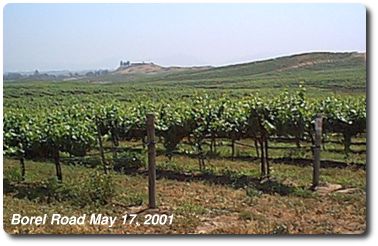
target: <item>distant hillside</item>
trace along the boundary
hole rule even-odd
[[[114,76],[110,80],[120,82],[134,82],[151,84],[163,86],[172,86],[176,85],[199,88],[235,88],[239,89],[248,88],[264,88],[297,87],[299,82],[304,82],[306,86],[310,87],[337,90],[365,91],[366,85],[366,58],[365,53],[344,53],[314,52],[281,57],[265,60],[227,66],[197,69],[179,68],[166,68],[155,65],[151,65],[141,66],[140,69],[132,68],[115,72],[124,76],[120,77]],[[131,76],[131,71],[140,72],[138,76]],[[144,74],[143,71],[156,71]]]
[[[332,53],[307,53],[259,61],[233,65],[213,68],[208,70],[189,74],[186,76],[183,74],[176,74],[171,78],[176,77],[191,79],[199,78],[201,79],[205,77],[208,79],[213,78],[223,78],[233,76],[247,76],[270,73],[295,72],[307,70],[316,71],[323,71],[331,69],[348,69],[365,68],[365,53]]]
[[[125,67],[120,67],[113,72],[113,74],[120,74],[124,75],[135,74],[149,74],[153,73],[156,74],[165,72],[169,72],[190,71],[197,71],[212,68],[208,66],[198,67],[165,67],[152,63],[132,63],[129,66]]]
[[[315,91],[327,90],[334,92],[341,91],[345,93],[366,93],[366,54],[353,52],[345,53],[314,52],[280,57],[277,58],[219,67],[204,66],[200,67],[166,67],[151,63],[120,63],[120,67],[114,71],[100,70],[80,75],[73,74],[68,76],[49,76],[37,73],[26,77],[19,74],[10,74],[4,75],[5,80],[13,82],[32,81],[72,81],[102,84],[127,83],[132,85],[151,86],[157,86],[163,89],[168,87],[189,88],[239,90],[250,89],[255,90],[266,89],[297,88],[299,83],[304,83],[306,87]]]

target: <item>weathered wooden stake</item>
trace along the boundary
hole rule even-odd
[[[54,160],[56,168],[56,173],[58,180],[58,181],[62,182],[63,181],[62,174],[61,166],[60,162],[60,158],[59,149],[56,149],[54,155]]]
[[[108,174],[108,172],[109,172],[107,163],[105,157],[103,146],[101,132],[99,126],[97,126],[97,134],[99,146],[100,156],[101,156],[101,160],[103,167],[105,175],[106,174]]]
[[[254,141],[256,153],[256,157],[259,158],[260,157],[259,152],[259,148],[257,139],[255,137]]]
[[[266,175],[269,180],[270,177],[270,166],[269,161],[268,148],[269,150],[268,144],[268,140],[266,137],[265,142],[265,151],[266,167]]]
[[[235,141],[236,140],[232,139],[231,146],[232,150],[231,148],[232,152],[231,150],[232,162],[234,160],[235,152]]]
[[[266,174],[266,161],[264,145],[264,140],[261,138],[260,137],[259,144],[260,142],[261,156],[261,178],[265,178]]]
[[[155,159],[156,155],[155,136],[155,128],[154,124],[155,118],[154,114],[150,113],[147,116],[146,124],[147,130],[147,134],[148,156],[148,170],[149,176],[148,180],[149,200],[149,208],[153,209],[156,208],[156,161]]]
[[[25,168],[24,156],[22,156],[20,157],[20,161],[21,175],[22,181],[25,181],[25,171],[26,173]]]
[[[317,114],[315,121],[315,143],[313,147],[314,151],[314,155],[313,172],[313,177],[312,188],[316,188],[319,184],[320,163],[320,154],[321,146],[322,126],[322,116],[321,114]]]

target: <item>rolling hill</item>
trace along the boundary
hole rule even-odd
[[[306,53],[240,64],[218,67],[182,68],[178,67],[172,68],[165,68],[155,64],[146,66],[137,67],[132,67],[128,70],[114,72],[107,80],[115,82],[144,83],[156,86],[180,86],[200,88],[259,88],[286,87],[297,86],[300,81],[305,83],[306,86],[310,87],[332,89],[342,89],[364,91],[366,87],[366,54],[354,52],[344,53],[316,52],[312,53]]]
[[[199,71],[208,69],[212,68],[209,66],[187,67],[177,67],[179,66],[166,67],[160,66],[156,64],[152,63],[134,63],[127,67],[120,67],[113,72],[113,74],[129,75],[130,74],[157,74],[170,72],[191,71]]]
[[[205,66],[201,67],[166,67],[151,63],[132,63],[126,67],[121,67],[111,72],[103,74],[99,73],[91,76],[79,76],[69,77],[69,82],[83,82],[97,84],[117,84],[146,87],[177,88],[187,88],[239,90],[250,89],[254,90],[267,89],[297,88],[299,83],[304,83],[306,87],[315,91],[324,90],[335,92],[340,91],[348,93],[365,93],[367,84],[366,53],[348,52],[342,53],[320,52],[313,52],[280,57],[276,58],[218,67]],[[65,82],[65,79],[50,76],[44,79],[32,77],[10,81],[6,83],[19,82],[23,83],[40,82]]]

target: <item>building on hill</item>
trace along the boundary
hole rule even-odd
[[[126,68],[130,66],[130,61],[123,62],[121,59],[120,64],[120,68]]]
[[[120,63],[119,69],[120,68],[128,68],[133,66],[148,65],[146,64],[151,65],[156,65],[152,62],[150,62],[148,63],[144,61],[142,62],[130,63],[132,62],[128,61],[125,62],[121,60]]]

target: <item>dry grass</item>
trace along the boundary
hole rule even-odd
[[[119,223],[113,227],[88,225],[84,226],[53,226],[49,225],[35,226],[10,226],[10,219],[13,213],[21,213],[25,215],[34,215],[60,213],[67,215],[78,215],[94,213],[101,213],[120,217],[123,213],[140,211],[147,206],[147,177],[141,174],[133,175],[112,174],[116,185],[116,195],[113,203],[104,206],[90,205],[83,207],[74,206],[68,201],[53,201],[47,202],[42,199],[31,199],[28,195],[21,197],[19,191],[15,189],[4,194],[4,228],[8,233],[47,234],[51,233],[56,234],[119,234],[128,233],[135,234],[155,233],[164,234],[186,233],[268,234],[294,234],[363,233],[366,229],[366,207],[365,178],[366,174],[364,170],[339,169],[321,169],[322,182],[340,183],[344,187],[358,188],[350,194],[331,193],[323,195],[310,192],[307,188],[311,181],[311,169],[306,167],[298,167],[290,165],[281,164],[273,166],[273,175],[276,182],[287,185],[292,191],[285,195],[270,192],[266,192],[262,189],[255,192],[253,187],[238,187],[229,183],[213,183],[207,180],[194,180],[180,181],[166,177],[161,177],[157,182],[157,189],[159,210],[154,212],[174,214],[174,221],[172,225],[158,226],[126,226]],[[214,175],[222,173],[226,167],[233,171],[247,176],[256,173],[259,165],[242,161],[212,160],[210,169]],[[54,175],[54,166],[50,164],[27,161],[27,178],[23,185],[34,185]],[[65,183],[80,183],[80,178],[88,172],[88,168],[64,166]],[[197,164],[196,160],[186,157],[175,157],[172,166],[179,174],[181,169],[194,170]],[[142,194],[143,204],[139,206],[126,207],[122,206],[124,199],[134,194]],[[18,168],[18,163],[12,160],[4,159],[4,166],[5,178]],[[169,169],[169,165],[164,165],[165,157],[158,157],[159,168]],[[142,223],[144,211],[140,218]],[[13,183],[17,188],[18,182]]]

